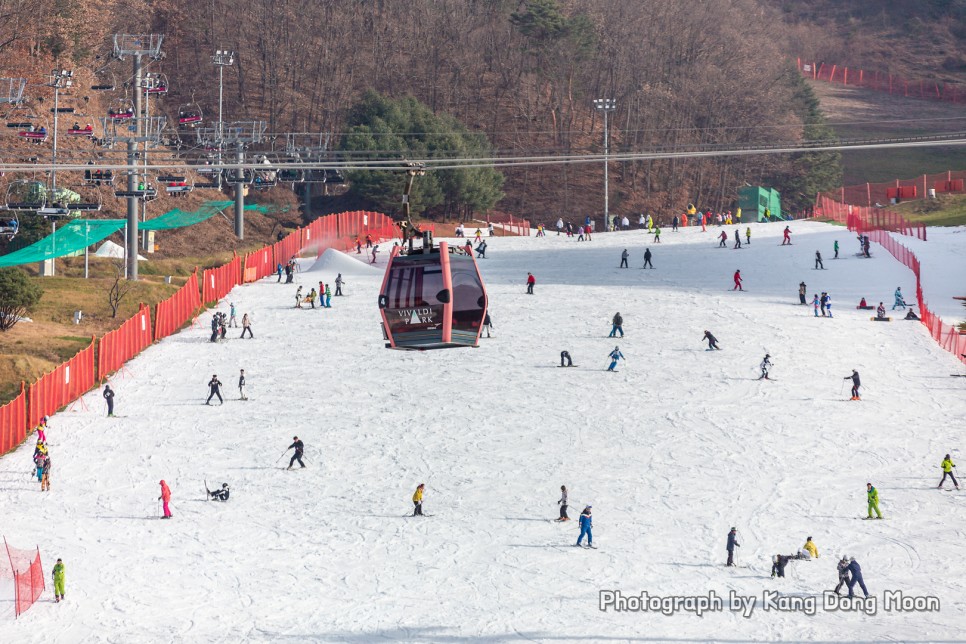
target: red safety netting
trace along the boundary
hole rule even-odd
[[[27,430],[27,398],[25,385],[22,381],[20,392],[17,397],[0,408],[0,456],[14,449],[26,438]]]
[[[820,195],[811,214],[813,218],[828,219],[846,224],[849,230],[863,233],[876,230],[888,231],[916,237],[922,240],[927,240],[925,224],[908,220],[898,213],[884,208],[871,208],[843,203],[825,196]]]
[[[123,364],[138,354],[153,342],[150,308],[142,303],[138,312],[122,324],[119,328],[104,335],[99,342],[98,365],[98,378],[103,381],[110,374],[121,368]]]
[[[203,274],[202,301],[205,305],[219,300],[227,295],[241,281],[241,260],[236,254],[231,261],[219,267],[205,270]]]
[[[504,231],[513,234],[523,236],[530,236],[531,229],[529,220],[520,218],[510,214],[502,213],[492,213],[487,215],[487,224],[491,223],[499,225]]]
[[[887,182],[861,184],[842,187],[832,191],[819,193],[818,198],[823,197],[846,204],[872,207],[876,205],[883,206],[911,199],[924,199],[931,196],[930,191],[934,191],[936,195],[947,193],[966,193],[966,171],[946,171],[939,173],[921,175],[913,179],[898,179]]]
[[[154,340],[156,341],[168,336],[177,330],[190,319],[201,306],[197,273],[197,268],[186,282],[184,286],[167,299],[160,302],[156,305],[155,314]]]
[[[45,588],[44,576],[39,551],[39,547],[33,550],[23,550],[10,547],[4,538],[11,573],[14,580],[15,594],[15,615],[19,617],[37,601]]]
[[[37,427],[44,416],[51,415],[78,398],[96,385],[95,368],[95,341],[93,337],[90,345],[76,354],[72,358],[41,377],[29,386],[27,397],[28,401],[27,427]]]
[[[243,282],[248,283],[256,281],[276,272],[276,263],[274,260],[274,250],[273,246],[267,246],[259,250],[249,253],[245,257],[244,265]]]
[[[910,79],[883,72],[871,71],[833,64],[810,62],[797,58],[798,70],[808,78],[845,85],[865,88],[901,96],[961,103],[966,103],[966,86],[930,79]]]

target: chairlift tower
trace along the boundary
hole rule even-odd
[[[266,121],[247,121],[231,123],[225,126],[219,121],[219,129],[221,134],[219,150],[222,144],[233,143],[236,150],[238,167],[235,172],[234,183],[235,208],[234,231],[238,239],[244,240],[244,195],[246,180],[244,169],[246,145],[262,143],[267,126]]]
[[[7,103],[13,105],[18,105],[24,100],[23,93],[27,82],[26,78],[0,78],[0,104]]]
[[[129,127],[127,134],[117,136],[115,123],[113,141],[126,141],[128,156],[128,193],[136,193],[136,183],[137,147],[139,143],[158,143],[160,139],[160,127],[155,133],[153,126],[156,119],[142,117],[142,93],[140,89],[142,81],[142,59],[146,56],[158,61],[163,56],[161,49],[163,35],[155,34],[115,34],[113,56],[121,61],[129,55],[133,61],[133,76],[135,89],[135,118],[128,121],[135,121],[124,124]],[[138,197],[128,197],[126,243],[126,275],[128,280],[138,280],[137,254],[138,250]],[[158,118],[163,124],[163,119]]]

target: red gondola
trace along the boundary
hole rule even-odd
[[[387,348],[410,350],[421,350],[477,346],[487,307],[487,295],[475,259],[461,247],[452,248],[443,242],[433,249],[431,237],[427,235],[424,249],[411,251],[406,255],[400,254],[401,246],[394,246],[381,289],[378,303],[382,316]]]

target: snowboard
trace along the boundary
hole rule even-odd
[[[875,307],[871,306],[864,306],[866,307],[861,306],[857,306],[856,309],[859,310],[874,310]]]
[[[879,318],[875,317],[871,317],[870,320],[873,321],[891,321],[892,319],[891,317]]]

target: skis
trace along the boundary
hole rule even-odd
[[[204,485],[206,493],[206,501],[209,501],[211,497],[210,491],[207,487],[207,483],[205,479],[204,481]]]
[[[576,368],[580,366],[578,365],[569,365],[563,366],[565,365],[559,365],[558,368]]]

